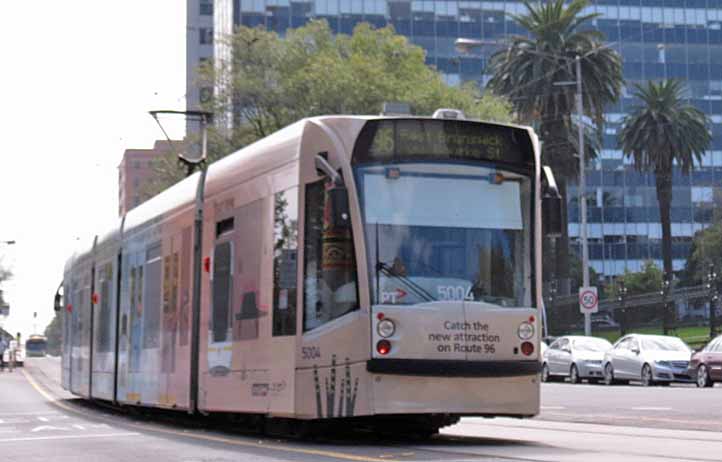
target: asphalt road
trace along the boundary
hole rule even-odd
[[[561,384],[543,384],[543,415],[533,420],[467,418],[429,441],[391,440],[367,436],[349,437],[340,440],[290,441],[187,427],[158,420],[152,421],[111,413],[101,408],[83,405],[58,387],[59,362],[55,359],[28,360],[27,368],[11,373],[0,373],[0,459],[5,460],[40,461],[170,461],[193,462],[257,461],[436,461],[635,461],[680,460],[713,461],[722,460],[721,387],[716,389],[615,387]],[[651,409],[670,408],[681,417],[667,417],[672,423],[647,419],[672,412]],[[695,422],[702,430],[680,430],[676,419]],[[693,413],[699,408],[708,411],[700,419]],[[613,415],[617,412],[630,419],[619,421]]]
[[[667,387],[643,387],[638,384],[608,386],[602,385],[559,383],[544,383],[542,387],[542,400],[541,419],[568,422],[579,422],[614,425],[629,425],[637,427],[645,427],[722,432],[722,385],[718,384],[713,388],[699,389],[695,386],[686,384]]]

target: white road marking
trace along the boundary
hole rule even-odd
[[[669,411],[673,409],[669,407],[658,407],[650,406],[648,407],[642,406],[640,407],[632,407],[631,410],[644,411]]]
[[[562,410],[567,408],[564,406],[540,406],[541,410]]]
[[[70,431],[73,429],[69,428],[60,427],[46,425],[40,426],[39,426],[32,429],[29,431],[33,433],[41,431]]]
[[[80,435],[63,435],[55,436],[33,437],[9,438],[0,438],[0,443],[17,442],[27,441],[46,440],[72,439],[95,438],[113,437],[134,436],[140,436],[140,434],[136,432],[129,432],[125,433],[112,433],[102,434]]]
[[[46,417],[40,416],[38,416],[37,419],[44,422],[48,422],[51,420]]]

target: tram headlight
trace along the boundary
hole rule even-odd
[[[377,331],[380,336],[384,338],[387,338],[391,336],[395,333],[395,324],[389,319],[383,319],[378,323],[377,327]]]
[[[534,334],[534,326],[528,322],[524,322],[519,325],[517,333],[519,338],[523,340],[528,340],[532,338]]]

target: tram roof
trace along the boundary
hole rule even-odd
[[[298,159],[304,131],[309,123],[319,123],[344,132],[357,135],[368,120],[453,120],[421,116],[401,115],[328,115],[302,119],[275,132],[216,161],[209,165],[206,180],[206,194],[212,193],[216,183],[229,176],[241,182],[249,178]],[[97,242],[101,245],[111,240],[117,240],[121,233],[131,232],[156,219],[177,213],[194,204],[200,172],[194,173],[131,210],[113,226],[98,234]],[[66,262],[65,271],[93,251],[94,242],[83,242]],[[531,128],[523,125],[466,119],[463,121],[516,129],[531,137],[533,133]],[[354,146],[344,146],[350,154]]]

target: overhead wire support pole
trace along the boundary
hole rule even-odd
[[[189,382],[190,384],[188,413],[195,414],[199,412],[198,398],[199,394],[200,317],[201,309],[201,295],[200,291],[202,279],[202,234],[204,210],[204,192],[207,169],[207,133],[208,125],[212,119],[212,113],[204,111],[182,111],[164,110],[149,112],[156,121],[170,143],[170,148],[188,168],[189,177],[197,167],[200,170],[196,193],[194,225],[193,264],[193,276],[191,310],[191,342]],[[201,126],[201,155],[199,159],[195,159],[176,152],[172,142],[158,119],[158,114],[176,114],[199,119]]]
[[[589,287],[590,283],[588,246],[587,231],[587,212],[586,193],[585,160],[584,129],[583,124],[583,100],[581,70],[581,60],[580,56],[576,56],[575,60],[576,74],[576,86],[577,90],[576,101],[578,118],[577,122],[578,130],[579,162],[579,194],[580,216],[581,220],[580,233],[581,240],[583,287]],[[591,314],[587,312],[584,315],[585,335],[591,336]]]

